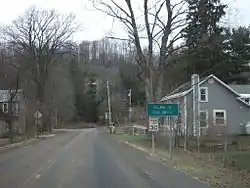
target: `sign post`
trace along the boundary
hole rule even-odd
[[[159,131],[159,125],[158,118],[161,117],[174,116],[178,116],[179,112],[179,108],[178,104],[148,104],[147,107],[147,113],[149,117],[149,125],[148,130],[151,131],[152,135],[151,138],[152,144],[151,142],[152,150],[152,155],[154,155],[155,147],[155,137],[154,133]]]
[[[41,124],[42,113],[40,111],[36,111],[34,114],[36,129],[37,127],[37,136],[39,139],[39,129],[38,128]]]
[[[158,123],[159,125],[158,118],[159,117],[149,117],[149,130],[151,133],[151,142],[152,150],[152,154],[154,154],[155,146],[155,142],[154,133],[158,131],[159,128]]]

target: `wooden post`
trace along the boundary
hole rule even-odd
[[[187,151],[187,128],[185,124],[184,133],[184,150]]]
[[[227,138],[228,134],[227,127],[228,127],[226,122],[225,121],[226,126],[225,124],[225,136],[224,134],[225,138],[224,143],[224,148],[223,163],[224,168],[225,167],[227,160],[227,154],[228,140],[228,136]]]
[[[154,155],[155,151],[155,143],[154,132],[152,132],[151,140],[152,144],[151,142],[152,146],[151,150],[152,148],[152,155]]]
[[[170,118],[170,129],[169,142],[169,148],[170,158],[172,161],[172,128],[173,130],[172,125],[172,121],[173,123],[172,118]]]

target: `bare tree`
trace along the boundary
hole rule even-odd
[[[3,26],[1,29],[4,39],[10,48],[18,55],[22,58],[24,62],[29,64],[28,68],[30,69],[32,78],[36,86],[36,99],[39,104],[39,108],[43,111],[44,106],[44,102],[45,88],[48,76],[48,71],[50,66],[54,61],[56,56],[60,50],[64,45],[77,30],[78,26],[75,22],[75,18],[73,14],[65,15],[61,15],[54,10],[39,10],[33,7],[26,11],[24,15],[19,17],[10,25]]]
[[[95,8],[107,14],[108,15],[117,19],[126,27],[131,41],[135,44],[138,57],[138,63],[143,74],[142,76],[144,81],[147,100],[150,102],[161,97],[163,85],[163,69],[167,64],[166,60],[173,51],[172,45],[182,37],[181,32],[183,28],[187,25],[185,14],[187,14],[186,1],[182,0],[174,4],[169,0],[159,0],[152,3],[147,0],[143,0],[143,23],[142,26],[136,14],[137,9],[133,8],[131,0],[126,0],[118,2],[113,0],[91,0]],[[155,47],[157,47],[160,55],[156,64],[153,60],[153,52]],[[146,38],[148,43],[147,48],[147,53],[143,54],[143,47],[141,41],[142,38]],[[153,84],[154,79],[157,83],[158,88],[154,89]],[[142,30],[146,30],[145,34],[140,31]]]
[[[90,63],[95,64],[96,63],[98,54],[98,41],[94,41],[92,42],[91,53],[91,58],[92,62]]]

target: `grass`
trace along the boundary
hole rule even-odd
[[[250,150],[246,150],[248,151],[231,151],[227,152],[226,159],[227,163],[229,166],[237,168],[239,170],[244,170],[250,173]],[[215,159],[219,161],[222,161],[223,159],[224,153],[215,153],[214,156]]]
[[[249,173],[250,173],[250,136],[229,136],[227,137],[228,143],[226,157],[226,167],[240,171],[245,171]],[[223,161],[224,155],[224,143],[225,139],[223,136],[211,137],[207,137],[202,137],[200,151],[201,151],[203,156],[206,157],[211,157],[216,161],[220,163],[224,162]],[[197,149],[197,142],[194,140],[197,138],[193,138],[193,140],[189,142],[189,149],[193,151]]]
[[[125,134],[121,135],[121,139],[123,136],[123,139],[127,140],[125,141],[136,142],[146,142],[150,140],[150,138],[148,136],[144,135],[123,135]]]
[[[209,184],[211,187],[218,188],[224,187],[225,188],[241,188],[250,187],[250,178],[249,174],[243,172],[241,173],[232,169],[228,168],[224,168],[218,161],[222,160],[223,156],[222,152],[213,154],[214,158],[217,159],[217,162],[211,161],[197,156],[196,153],[186,152],[182,149],[178,148],[174,148],[173,152],[173,156],[171,160],[169,152],[162,147],[156,144],[155,155],[163,161],[163,162],[173,166],[179,170],[184,172]],[[151,151],[151,140],[148,136],[144,135],[127,135],[123,134],[115,135],[114,136],[129,143],[140,147],[144,149],[144,151],[150,153]],[[228,153],[228,163],[232,163],[232,161],[236,161],[235,164],[240,168],[248,169],[250,164],[250,151],[244,151],[240,152]]]

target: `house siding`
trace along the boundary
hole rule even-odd
[[[217,109],[222,110],[226,110],[227,122],[227,133],[232,134],[241,134],[242,132],[242,128],[241,124],[243,125],[248,121],[250,121],[250,108],[246,105],[237,100],[237,96],[229,90],[223,86],[214,79],[214,83],[205,82],[200,85],[202,87],[207,87],[208,89],[208,102],[200,102],[200,110],[207,110],[208,112],[208,120],[209,130],[212,126],[216,126],[214,125],[213,114],[213,110]]]

